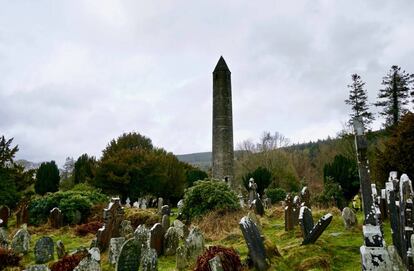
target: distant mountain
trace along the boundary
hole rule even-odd
[[[19,159],[21,160],[17,160],[16,163],[24,167],[26,170],[35,169],[39,168],[41,164],[41,162],[38,163],[25,160],[26,159]]]
[[[212,153],[210,152],[201,152],[197,153],[185,154],[180,155],[176,155],[176,156],[180,161],[188,163],[199,168],[203,170],[208,171],[211,166],[212,157]]]

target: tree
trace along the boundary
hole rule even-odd
[[[363,123],[366,128],[374,119],[372,113],[368,111],[369,109],[368,103],[367,92],[364,88],[365,84],[361,79],[361,77],[357,74],[352,74],[351,79],[352,77],[352,83],[348,87],[350,90],[349,98],[345,100],[345,104],[351,105],[352,112],[350,115],[351,118],[349,122],[351,125],[353,120],[356,117],[362,117]]]
[[[14,138],[12,138],[8,140],[5,139],[4,134],[0,139],[0,168],[11,167],[15,164],[14,163],[13,159],[18,150],[19,150],[17,144],[15,147],[11,147],[12,142]]]
[[[387,181],[390,171],[397,171],[401,174],[406,173],[412,181],[414,178],[414,113],[408,112],[403,116],[398,124],[393,131],[392,135],[384,142],[384,148],[382,149],[377,148],[375,160],[373,162],[373,168],[374,180],[378,183],[383,185]]]
[[[398,66],[394,65],[391,68],[388,74],[383,78],[382,85],[384,85],[384,88],[379,90],[378,99],[381,100],[374,104],[384,109],[379,113],[386,118],[385,126],[388,127],[395,126],[399,121],[401,117],[406,111],[405,104],[406,106],[408,102],[409,92],[410,88],[414,82],[414,76],[403,71]]]
[[[113,154],[121,150],[129,149],[131,150],[135,149],[152,150],[154,149],[151,139],[139,134],[140,133],[133,132],[129,133],[125,133],[120,136],[115,140],[115,139],[111,140],[111,141],[103,151],[103,158],[104,158]]]
[[[261,195],[263,195],[265,189],[269,186],[272,181],[272,173],[267,169],[263,167],[259,167],[254,170],[254,171],[247,174],[243,177],[243,183],[246,189],[249,190],[248,186],[250,178],[253,178],[255,182],[257,185],[257,192]]]
[[[81,155],[74,164],[73,174],[74,178],[74,183],[76,184],[80,183],[91,182],[94,177],[95,177],[96,167],[96,160],[94,156],[89,157],[88,154],[84,153],[86,154]]]
[[[52,162],[43,162],[38,169],[36,175],[35,192],[38,194],[43,195],[47,193],[48,192],[54,192],[58,191],[60,178],[59,175],[59,171],[55,161],[50,161]]]
[[[66,179],[72,176],[74,169],[74,164],[75,162],[73,158],[71,157],[67,157],[63,166],[62,174],[61,178],[64,179]]]
[[[208,174],[205,171],[201,170],[200,169],[190,165],[186,168],[186,179],[187,187],[191,187],[196,181],[203,180],[208,178]]]
[[[357,166],[355,159],[349,159],[342,155],[336,155],[332,163],[326,164],[323,169],[325,183],[329,183],[334,182],[338,183],[341,187],[343,192],[343,195],[346,200],[351,200],[356,193],[358,193],[359,188],[360,184]]]

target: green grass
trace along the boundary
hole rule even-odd
[[[361,221],[362,223],[362,214],[358,213],[359,226],[351,230],[345,230],[339,211],[332,212],[334,216],[331,223],[315,244],[305,246],[301,246],[302,239],[299,226],[296,226],[294,230],[289,232],[284,232],[284,218],[279,206],[279,211],[271,210],[267,210],[266,215],[260,218],[265,238],[277,247],[282,257],[271,257],[271,270],[361,270],[359,248],[363,243]],[[36,241],[43,236],[49,236],[55,241],[62,240],[67,251],[72,251],[81,246],[88,247],[95,236],[91,234],[84,237],[79,237],[74,234],[74,229],[69,226],[56,230],[44,226],[39,228],[29,227],[31,238],[30,251],[24,258],[22,263],[25,267],[34,263],[34,256],[33,249]],[[219,240],[212,241],[208,238],[207,245],[220,245],[228,247],[232,247],[237,250],[243,260],[247,258],[248,250],[238,225],[233,225],[237,229],[231,234]],[[159,270],[175,270],[175,256],[167,257],[163,256],[158,259]],[[105,271],[111,271],[115,268],[109,265],[107,258],[107,251],[102,254],[102,269]],[[389,222],[384,222],[384,231],[387,244],[391,244],[391,240]],[[315,210],[313,212],[315,223],[323,215],[330,211],[328,210]],[[9,232],[12,233],[17,230],[14,226],[15,222],[12,218],[10,222]]]

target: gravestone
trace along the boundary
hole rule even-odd
[[[148,248],[144,249],[143,249],[141,257],[141,266],[140,270],[145,271],[157,271],[157,263],[158,265],[157,253],[154,249]]]
[[[249,188],[249,196],[248,201],[249,207],[252,203],[254,199],[255,200],[257,197],[257,184],[255,183],[253,178],[251,178],[250,177],[248,186]]]
[[[333,217],[332,214],[328,213],[329,214],[324,215],[313,228],[309,234],[305,237],[302,243],[302,245],[311,244],[315,242],[329,225],[331,222]]]
[[[58,257],[58,259],[59,259],[63,258],[66,254],[65,248],[63,242],[60,240],[59,239],[56,243],[56,249]]]
[[[8,220],[10,216],[10,210],[8,206],[3,205],[1,206],[0,207],[0,219],[3,221],[0,223],[0,227],[7,227],[8,223]]]
[[[46,263],[53,259],[54,257],[54,243],[52,238],[46,236],[41,238],[36,242],[34,250],[35,257],[35,261],[37,264],[41,264]]]
[[[27,224],[28,222],[28,208],[27,203],[23,203],[25,204],[22,204],[16,213],[16,226],[19,227],[24,224]]]
[[[167,231],[164,236],[164,251],[165,255],[170,256],[175,255],[177,249],[179,244],[180,238],[179,232],[177,228],[173,227],[169,227]]]
[[[257,198],[252,201],[252,206],[254,206],[254,209],[255,213],[261,216],[263,216],[265,212],[263,204],[261,200],[259,199],[261,198]]]
[[[123,244],[116,265],[115,271],[134,271],[138,270],[140,264],[141,252],[141,244],[140,244],[133,238],[128,240]]]
[[[170,226],[170,219],[169,215],[163,215],[162,217],[161,224],[164,230],[164,232],[166,232]]]
[[[101,271],[100,263],[94,258],[96,256],[92,255],[96,252],[92,251],[93,254],[90,254],[86,257],[81,260],[79,264],[73,271]],[[99,249],[97,247],[98,251],[99,253]]]
[[[135,208],[139,208],[139,204],[136,200],[133,204],[134,209]]]
[[[108,256],[109,262],[110,264],[115,265],[117,261],[123,244],[124,244],[125,240],[125,238],[123,237],[119,237],[115,238],[111,238],[109,248],[109,252]]]
[[[356,226],[357,224],[357,218],[355,214],[351,208],[347,207],[345,207],[342,211],[342,216],[344,223],[346,229],[351,229],[351,228]]]
[[[176,270],[181,271],[188,270],[188,264],[189,266],[188,259],[187,253],[188,255],[187,248],[183,245],[182,245],[178,247],[176,251]]]
[[[63,216],[61,211],[59,208],[55,207],[50,212],[49,218],[50,224],[52,228],[58,229],[63,226]]]
[[[312,214],[310,209],[306,206],[302,206],[300,210],[299,217],[299,223],[301,227],[301,230],[303,238],[306,239],[306,238],[314,227],[314,223]]]
[[[239,204],[241,208],[244,208],[245,206],[244,198],[242,194],[238,194]]]
[[[130,202],[131,202],[129,198],[129,196],[126,200],[125,208],[126,207],[127,208],[131,208]]]
[[[299,196],[297,195],[296,195],[293,200],[293,205],[292,203],[293,209],[292,213],[293,219],[293,226],[299,225],[299,214],[301,206],[301,201]]]
[[[127,240],[133,237],[134,231],[134,230],[131,224],[131,221],[127,220],[123,220],[121,223],[120,228],[120,236],[125,238]]]
[[[224,271],[224,270],[221,259],[219,255],[216,255],[216,256],[209,260],[209,266],[211,271]]]
[[[177,204],[178,212],[179,214],[182,213],[182,210],[184,206],[184,200],[182,199],[180,199]]]
[[[142,199],[140,207],[142,209],[146,209],[147,207],[147,201],[144,197],[144,199]]]
[[[285,219],[285,231],[289,231],[294,229],[294,211],[292,201],[292,196],[289,192],[286,196],[285,201],[284,215]]]
[[[149,229],[147,229],[145,225],[139,225],[136,229],[134,233],[134,236],[135,240],[141,244],[143,248],[148,248],[149,246],[150,233]]]
[[[161,208],[161,216],[166,215],[170,216],[171,214],[171,210],[169,206],[167,205],[163,205]]]
[[[202,254],[204,250],[205,246],[204,236],[203,235],[201,231],[198,227],[193,227],[190,231],[190,232],[188,236],[185,241],[185,245],[188,251],[188,256],[190,261],[196,261],[198,256]]]
[[[179,233],[180,238],[183,239],[188,236],[188,229],[186,225],[182,222],[180,220],[176,219],[173,223],[173,227],[175,227]]]
[[[33,265],[26,269],[28,271],[50,271],[50,269],[48,268],[49,267],[43,264],[39,264],[37,265]]]
[[[104,213],[103,217],[104,221],[104,226],[99,229],[96,236],[97,244],[101,251],[103,251],[108,247],[110,239],[116,237],[120,237],[120,232],[119,230],[121,222],[124,220],[124,211],[119,198],[112,198],[107,208],[104,209]]]
[[[0,248],[3,248],[7,249],[8,247],[8,235],[5,229],[1,227],[0,228]]]
[[[163,205],[163,198],[161,197],[158,198],[157,207],[158,213],[161,213],[161,209]]]
[[[264,245],[263,240],[258,229],[252,220],[247,217],[243,217],[239,223],[242,232],[248,248],[248,252],[250,257],[253,262],[256,269],[260,271],[267,270],[269,266],[266,259],[266,253]]]
[[[255,214],[254,212],[249,211],[247,217],[251,220],[252,220],[254,224],[255,224],[258,229],[261,235],[262,233],[262,226],[259,220]]]
[[[162,226],[160,223],[156,223],[150,230],[150,247],[156,250],[158,256],[162,255],[163,249],[164,235],[164,231]]]
[[[377,271],[384,271],[393,270],[392,265],[392,263],[390,259],[388,251],[383,247],[373,247],[361,246],[360,251],[362,259],[362,270]]]
[[[23,224],[22,228],[17,231],[12,240],[12,242],[11,246],[14,251],[19,254],[27,254],[27,253],[29,250],[30,239],[30,235],[28,231],[27,230],[26,224]]]
[[[307,186],[304,186],[300,193],[301,197],[300,196],[301,200],[302,206],[308,206],[306,207],[311,208],[310,198],[310,194],[309,190]]]

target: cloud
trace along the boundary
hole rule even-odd
[[[335,135],[348,117],[349,109],[344,103],[351,74],[357,72],[366,82],[370,101],[374,101],[382,79],[392,65],[397,64],[410,73],[414,73],[413,35],[414,18],[409,14],[414,4],[409,1],[357,1],[335,2],[322,0],[293,2],[279,1],[262,1],[260,5],[251,1],[209,1],[205,2],[183,1],[106,1],[65,1],[7,2],[0,11],[0,134],[15,138],[15,143],[20,145],[19,157],[36,161],[55,160],[62,165],[66,156],[77,157],[85,152],[98,156],[109,141],[125,132],[136,131],[150,137],[156,145],[178,154],[211,150],[212,100],[212,71],[220,55],[224,56],[232,72],[234,131],[234,145],[248,138],[257,139],[264,130],[281,132],[295,143]],[[374,125],[379,128],[380,120]]]

